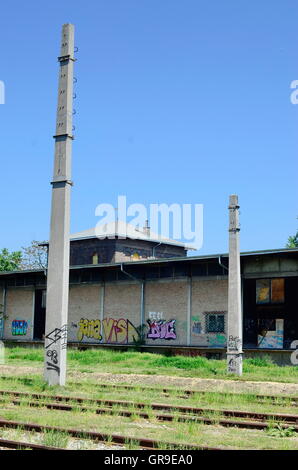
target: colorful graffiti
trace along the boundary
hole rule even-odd
[[[148,340],[149,339],[157,339],[174,340],[178,337],[176,337],[175,324],[176,320],[172,320],[168,321],[163,320],[155,321],[147,320],[147,322],[149,326],[149,331],[147,335]]]
[[[198,321],[194,321],[192,325],[192,331],[193,335],[200,335],[202,332],[202,323]]]
[[[85,337],[94,339],[103,343],[114,344],[127,344],[139,341],[140,337],[139,333],[133,324],[127,319],[122,318],[117,320],[110,318],[105,318],[102,322],[98,320],[81,319],[78,325],[79,329],[77,335],[78,340],[82,341]]]
[[[139,333],[132,323],[127,319],[123,319],[115,320],[111,318],[103,319],[103,331],[104,341],[107,343],[119,343],[121,344],[132,343],[139,340],[140,336]]]
[[[283,347],[283,330],[278,330],[277,329],[276,334],[268,334],[272,332],[267,332],[267,335],[258,335],[258,348],[277,349],[282,349]]]
[[[81,319],[79,323],[79,329],[77,335],[78,341],[82,341],[84,337],[91,338],[101,341],[102,337],[100,333],[100,320],[95,320]]]
[[[217,334],[213,335],[209,334],[208,336],[208,340],[209,346],[216,347],[222,347],[226,345],[226,336],[223,334]]]
[[[23,336],[27,334],[28,325],[27,321],[23,320],[14,320],[12,323],[12,335],[15,336]]]
[[[258,335],[258,347],[261,348],[283,349],[284,331],[284,319],[277,319],[275,320],[267,320],[267,326],[264,321],[259,321],[259,325],[263,327],[261,331]]]

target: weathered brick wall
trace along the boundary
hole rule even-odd
[[[159,280],[146,282],[144,292],[144,326],[145,343],[149,345],[225,347],[227,324],[224,333],[206,333],[205,314],[209,312],[222,312],[227,318],[227,305],[228,287],[227,280],[207,280],[193,279],[191,291],[192,295],[191,302],[189,298],[190,288],[189,278],[175,280]],[[141,283],[132,281],[109,282],[104,285],[98,284],[71,285],[70,289],[69,302],[68,340],[74,342],[118,344],[131,344],[141,339],[139,334],[141,323]],[[33,339],[33,290],[28,288],[10,288],[7,294],[7,312],[8,318],[5,322],[4,339]],[[27,321],[26,335],[12,334],[12,320]],[[23,324],[19,323],[20,329]]]
[[[225,333],[212,333],[206,334],[205,312],[224,312],[226,320],[227,319],[228,299],[228,280],[196,280],[194,279],[192,283],[192,297],[191,330],[191,346],[199,346],[222,347],[226,345],[227,320],[225,321]]]
[[[129,261],[133,260],[133,255],[136,254],[138,255],[140,259],[146,259],[152,257],[153,253],[153,248],[156,247],[155,254],[154,252],[156,258],[166,258],[186,256],[188,252],[182,247],[178,247],[173,245],[169,245],[163,244],[157,247],[157,243],[140,240],[129,240],[131,239],[121,240],[121,239],[116,241],[116,249],[115,262]]]
[[[111,344],[125,344],[132,343],[139,340],[139,337],[137,329],[141,324],[140,312],[141,288],[140,283],[135,283],[121,282],[123,283],[106,284],[105,288],[104,309],[103,332],[103,342]]]
[[[34,292],[33,288],[7,288],[6,305],[6,313],[7,317],[4,321],[4,339],[25,340],[33,340],[34,316]]]
[[[115,240],[86,239],[86,240],[71,241],[70,246],[70,266],[80,265],[93,264],[93,255],[96,254],[98,255],[98,263],[111,263],[115,261]]]
[[[187,322],[188,300],[188,287],[187,280],[172,281],[164,281],[150,282],[146,283],[145,292],[145,321],[147,322],[146,337],[146,344],[159,345],[185,345],[187,340]]]
[[[140,313],[141,288],[140,284],[126,282],[117,284],[109,283],[105,285],[79,286],[71,286],[69,300],[69,330],[68,337],[69,341],[78,341],[84,343],[129,344],[139,340],[138,328],[141,324]]]
[[[104,263],[131,261],[134,259],[133,255],[137,253],[140,259],[146,259],[152,257],[152,248],[158,244],[142,240],[119,239],[107,239],[101,240],[96,238],[94,239],[86,239],[71,241],[70,248],[70,266],[79,265],[93,264],[93,255],[97,254],[99,264]],[[156,248],[155,256],[158,258],[162,258],[186,256],[187,252],[183,247],[179,247],[172,245],[162,245]]]
[[[69,293],[69,316],[68,341],[99,342],[100,326],[99,322],[100,318],[102,298],[102,290],[100,285],[80,285],[76,286],[71,286]]]

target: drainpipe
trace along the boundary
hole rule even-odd
[[[162,244],[162,242],[159,242],[159,243],[155,245],[152,249],[152,257],[155,258],[155,252],[156,248]]]
[[[136,281],[141,284],[141,292],[140,309],[141,329],[141,339],[143,336],[143,327],[145,319],[144,318],[144,292],[145,284],[144,280],[137,279],[136,277],[124,270],[123,265],[123,263],[121,263],[120,266],[121,271],[132,279]]]
[[[46,266],[44,268],[44,273],[46,279],[47,277],[48,264],[49,254],[49,244],[47,244],[46,247]]]
[[[138,282],[142,282],[140,280],[135,277],[131,274],[127,272],[123,269],[123,263],[121,263],[120,266],[121,272],[122,272],[134,280]]]
[[[228,267],[222,264],[221,260],[221,256],[222,255],[218,256],[218,261],[219,265],[227,271],[229,271]]]
[[[0,340],[4,339],[4,325],[6,314],[6,296],[7,292],[6,281],[5,284],[3,287],[3,292],[2,305],[3,309],[2,316],[2,323],[0,331]]]
[[[141,319],[141,340],[143,337],[144,332],[143,330],[143,326],[145,323],[145,313],[144,315],[145,309],[145,283],[143,279],[141,282],[141,301],[140,299],[141,305],[140,313]]]

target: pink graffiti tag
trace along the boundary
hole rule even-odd
[[[155,321],[147,320],[147,322],[149,326],[149,331],[147,335],[147,338],[154,339],[162,339],[171,340],[171,339],[175,340],[176,338],[175,323],[176,320],[172,320],[168,321],[163,320]]]

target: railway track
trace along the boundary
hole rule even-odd
[[[237,410],[175,405],[166,403],[148,403],[122,400],[117,400],[86,398],[75,396],[54,395],[39,393],[4,390],[0,390],[0,400],[3,410],[6,403],[18,406],[44,408],[66,412],[88,412],[98,414],[137,418],[150,420],[186,422],[208,425],[219,425],[225,427],[231,427],[263,431],[269,430],[275,424],[280,429],[291,429],[291,432],[298,433],[298,414],[248,411]],[[96,442],[101,442],[106,447],[117,445],[127,449],[132,443],[134,448],[148,450],[165,448],[179,450],[223,450],[223,448],[211,447],[194,444],[183,444],[175,442],[163,442],[151,439],[122,436],[117,434],[106,434],[98,432],[64,428],[53,426],[44,426],[39,424],[5,420],[0,417],[0,428],[19,428],[29,433],[33,432],[42,433],[49,431],[64,433],[71,437]],[[164,394],[170,394],[171,397],[183,395],[189,397],[196,394],[199,401],[200,395],[212,394],[212,392],[203,392],[187,390],[182,391],[165,388],[143,387],[136,386],[102,384],[97,387],[101,390],[127,390],[131,391],[150,390]],[[58,450],[67,450],[36,444],[0,439],[0,449]],[[250,395],[251,398],[266,399],[278,400],[278,404],[284,400],[285,404],[298,405],[298,397],[259,395]],[[222,392],[224,397],[238,394]]]
[[[130,417],[134,416],[140,418],[147,419],[154,418],[160,421],[166,421],[170,422],[175,420],[179,422],[192,422],[206,424],[218,424],[225,427],[235,427],[248,429],[267,430],[270,426],[268,423],[260,421],[254,418],[249,421],[229,420],[217,417],[196,416],[176,414],[157,414],[151,415],[147,413],[124,410],[116,410],[112,408],[104,408],[94,409],[90,407],[81,407],[79,411],[86,412],[94,412],[97,414],[111,415],[125,417]],[[48,409],[64,411],[73,411],[74,409],[78,410],[78,408],[70,405],[63,405],[56,403],[47,403],[29,402],[27,406],[38,407],[45,407]],[[283,415],[283,419],[279,419],[279,422],[282,421],[281,427],[287,429],[290,425],[293,432],[298,432],[298,426],[292,426],[292,419],[287,421]],[[20,406],[23,402],[14,400],[12,403]],[[276,415],[270,415],[273,419],[277,419]],[[213,412],[216,410],[205,410]]]
[[[27,431],[40,433],[51,432],[59,432],[75,438],[86,439],[97,442],[106,442],[110,445],[117,444],[127,446],[131,443],[136,444],[141,449],[147,450],[160,449],[162,445],[169,449],[198,450],[222,450],[222,448],[203,446],[192,444],[184,444],[172,442],[166,442],[145,438],[129,437],[116,434],[105,434],[97,432],[65,428],[53,426],[46,426],[34,423],[30,423],[6,420],[0,420],[0,428],[13,429],[20,429]],[[22,443],[27,448],[31,446],[44,447],[39,445]],[[47,450],[40,448],[40,449],[36,448],[31,450]],[[51,448],[52,451],[57,448]],[[15,442],[13,441],[5,441],[8,442]],[[1,439],[0,441],[0,448],[1,446]]]
[[[73,411],[92,412],[98,414],[106,414],[127,417],[135,416],[146,419],[154,418],[161,421],[165,421],[194,422],[206,424],[212,424],[216,423],[226,427],[235,426],[241,428],[265,430],[270,426],[269,421],[279,422],[282,427],[286,428],[290,425],[294,432],[298,432],[298,415],[251,412],[247,411],[188,407],[176,405],[161,404],[153,403],[149,405],[145,403],[136,403],[129,401],[101,400],[85,399],[78,397],[53,396],[42,394],[30,394],[23,392],[13,392],[1,390],[0,395],[7,398],[16,397],[26,399],[25,405],[30,407],[43,407],[50,409],[64,411]],[[157,413],[153,414],[139,410],[145,409],[149,407],[154,411],[163,411],[162,415]],[[23,401],[13,398],[10,402],[15,405],[24,405]],[[47,402],[41,400],[53,400],[54,398],[55,402]],[[86,403],[94,405],[94,407],[86,406]],[[73,404],[66,404],[71,401]],[[250,419],[244,421],[243,418]],[[104,408],[102,405],[109,406]],[[116,406],[121,408],[114,409]]]
[[[29,443],[24,442],[1,439],[0,440],[0,450],[6,449],[23,450],[36,450],[40,451],[59,450],[65,450],[60,448],[48,446]]]
[[[101,384],[95,386],[101,389],[123,390],[134,391],[138,390],[141,391],[146,391],[159,392],[164,395],[175,394],[177,397],[186,399],[192,396],[197,395],[216,395],[220,394],[227,397],[235,397],[239,396],[239,393],[225,392],[220,392],[192,390],[186,389],[179,390],[168,388],[161,388],[146,386],[118,385],[112,384]],[[291,402],[293,406],[298,406],[298,397],[289,395],[288,396],[282,395],[271,395],[253,394],[245,393],[246,396],[250,396],[254,398],[256,403],[258,402],[262,403],[265,399],[267,401],[271,400],[273,404],[279,404],[279,401]],[[73,385],[80,386],[83,385],[79,382],[69,382]]]
[[[235,397],[239,396],[239,393],[227,392],[220,392],[193,390],[185,389],[179,390],[172,388],[165,388],[136,385],[138,386],[120,384],[122,385],[108,384],[95,384],[96,388],[100,390],[125,390],[134,392],[135,391],[145,391],[156,392],[166,396],[170,395],[185,399],[187,399],[195,395],[202,396],[206,395],[210,396],[214,395],[218,396],[220,394],[225,397]],[[274,405],[283,405],[283,401],[288,406],[298,406],[298,396],[284,395],[268,395],[245,393],[245,396],[253,398],[255,403],[262,403],[265,401],[269,402]],[[33,379],[27,378],[18,378],[7,376],[2,376],[1,379],[9,381],[10,380],[17,380],[25,385],[29,385],[33,383]],[[69,382],[69,385],[74,385],[78,388],[82,387],[82,383],[78,382]]]
[[[298,424],[298,414],[274,413],[262,413],[237,410],[215,409],[193,407],[187,406],[162,404],[160,403],[151,403],[150,407],[154,410],[167,411],[177,411],[181,413],[189,413],[196,414],[219,412],[227,417],[232,417],[249,418],[263,420],[276,419]],[[120,406],[137,408],[141,409],[150,406],[146,403],[141,403],[130,401],[117,400],[95,399],[72,396],[54,395],[49,395],[38,393],[16,392],[14,391],[0,390],[0,396],[12,396],[21,398],[43,400],[53,399],[59,402],[74,402],[80,404],[89,404],[103,406],[101,405],[112,406]],[[65,405],[65,410],[69,409]]]

